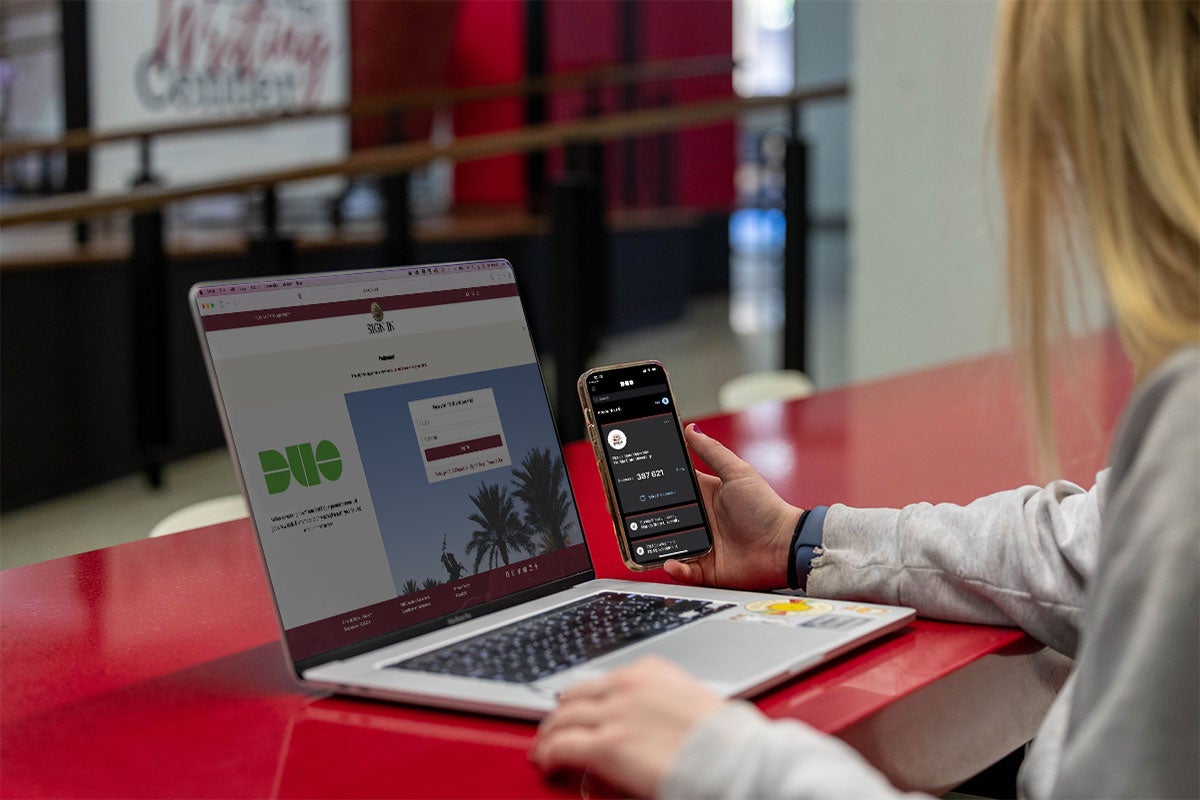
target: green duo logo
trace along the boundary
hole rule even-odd
[[[271,449],[260,451],[259,456],[269,494],[278,494],[288,489],[293,477],[301,486],[313,486],[319,484],[322,478],[333,483],[342,476],[343,466],[340,454],[336,446],[328,440],[322,440],[314,446],[308,443],[285,447],[284,453]]]

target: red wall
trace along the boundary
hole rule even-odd
[[[525,0],[422,0],[418,2],[351,2],[352,96],[359,97],[416,86],[444,83],[465,86],[519,81],[525,74]],[[729,208],[734,201],[735,125],[731,123],[681,131],[668,137],[642,137],[633,169],[640,178],[634,205],[646,205],[659,198],[660,169],[670,169],[673,194],[669,204],[703,208]],[[732,53],[732,0],[656,0],[636,3],[642,61]],[[619,63],[621,43],[619,0],[548,0],[546,6],[546,70],[553,73]],[[455,170],[455,202],[461,204],[525,204],[527,197],[523,155],[459,164]],[[516,98],[458,107],[453,117],[456,137],[517,128],[524,124],[524,102]],[[667,102],[679,103],[732,95],[731,78],[726,75],[675,81],[665,89]],[[619,142],[606,145],[608,195],[611,204],[622,204],[625,149]],[[551,121],[575,119],[585,113],[583,92],[566,92],[550,97],[546,114]],[[382,134],[382,122],[355,124],[354,146],[376,143]],[[641,90],[641,104],[650,105],[663,100],[663,83]],[[601,93],[603,111],[620,111],[620,94],[612,88]],[[410,119],[410,135],[418,135],[428,120]],[[551,180],[561,168],[561,155],[550,155]],[[672,164],[661,164],[664,139]]]
[[[642,14],[644,60],[659,60],[720,53],[732,55],[732,3],[727,0],[719,2],[695,2],[691,0],[656,0],[639,4]],[[736,164],[736,127],[733,122],[719,125],[691,129],[683,133],[679,141],[679,204],[693,207],[730,209],[735,199],[733,176]],[[673,87],[673,101],[680,103],[733,96],[732,75],[725,75],[676,81]]]
[[[455,86],[470,86],[518,81],[524,77],[525,69],[524,3],[520,0],[460,0],[458,17],[451,46],[450,81]],[[525,203],[524,156],[506,156],[498,158],[455,165],[455,203],[464,204],[500,204]],[[524,124],[524,105],[520,99],[507,99],[461,106],[455,111],[454,121],[455,136],[461,136],[519,128]]]
[[[453,32],[458,11],[457,0],[410,0],[406,2],[349,2],[351,45],[351,98],[358,99],[398,93],[411,89],[443,85],[447,82],[451,51],[448,45]],[[355,149],[383,144],[387,140],[388,122],[381,118],[358,118],[352,123],[351,146]],[[404,119],[404,138],[422,139],[428,136],[431,114],[409,112]]]
[[[732,123],[685,130],[674,135],[641,137],[635,144],[637,155],[632,167],[639,180],[634,206],[652,205],[658,198],[661,170],[668,170],[675,190],[669,204],[703,208],[731,208],[734,198],[733,176],[736,157],[736,128]],[[732,3],[728,0],[657,0],[635,4],[639,17],[641,61],[655,61],[715,54],[732,55]],[[550,0],[547,5],[547,28],[546,59],[549,72],[561,72],[619,63],[621,46],[620,7],[618,0]],[[667,103],[683,103],[733,95],[730,75],[645,84],[639,92],[641,107],[652,106],[665,98]],[[607,191],[610,205],[624,205],[626,147],[614,141],[605,147]],[[554,121],[580,118],[586,109],[583,92],[569,92],[556,95],[548,105],[548,116]],[[619,91],[611,88],[601,94],[605,111],[621,111]],[[671,162],[662,164],[664,139]],[[561,158],[553,158],[552,165],[561,165]]]

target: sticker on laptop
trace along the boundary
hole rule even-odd
[[[840,610],[844,612],[872,616],[886,615],[889,612],[887,608],[864,605],[850,605],[848,606],[842,606]]]
[[[834,614],[804,619],[796,623],[797,627],[803,627],[828,630],[849,630],[870,623],[869,619],[862,617],[855,617]]]
[[[786,614],[773,614],[757,612],[751,613],[739,613],[729,618],[730,621],[791,628],[808,628],[832,631],[844,631],[853,629],[870,623],[870,619],[862,616],[854,616],[810,611]]]
[[[834,610],[834,606],[830,603],[810,600],[803,598],[783,598],[776,600],[757,600],[749,603],[744,607],[747,611],[757,614],[774,617],[801,615],[822,614]]]

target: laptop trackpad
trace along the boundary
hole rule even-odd
[[[833,637],[825,631],[793,627],[720,620],[714,620],[690,626],[633,646],[597,660],[591,666],[608,670],[652,654],[664,657],[684,667],[700,680],[722,683],[737,682],[809,656],[815,656],[828,647]]]

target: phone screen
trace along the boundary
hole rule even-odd
[[[640,363],[592,371],[584,380],[599,441],[602,469],[607,469],[617,507],[612,511],[629,560],[642,567],[656,566],[671,558],[682,559],[708,552],[712,545],[712,538],[663,366],[655,363]]]

